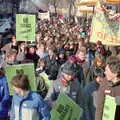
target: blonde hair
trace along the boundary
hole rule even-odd
[[[86,47],[84,46],[82,47],[81,47],[78,49],[76,54],[78,55],[81,51],[82,52],[86,54]]]

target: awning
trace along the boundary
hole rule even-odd
[[[95,5],[98,0],[80,0],[82,1],[75,2],[76,7],[77,6],[86,5]],[[119,3],[120,1],[120,0],[103,0],[105,3],[110,4],[112,3],[113,4]]]

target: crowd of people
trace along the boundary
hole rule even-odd
[[[11,39],[10,43],[5,44],[1,41],[0,50],[0,120],[50,120],[51,117],[50,112],[54,107],[56,101],[60,93],[64,93],[67,95],[77,104],[83,109],[83,114],[81,120],[102,120],[103,110],[104,105],[105,95],[109,95],[113,97],[120,96],[120,54],[119,47],[115,48],[115,55],[109,46],[103,45],[101,41],[97,40],[96,39],[96,43],[90,43],[89,39],[90,37],[90,26],[83,27],[73,22],[69,22],[66,20],[62,20],[56,19],[51,21],[43,20],[45,21],[38,20],[36,30],[36,42],[18,41],[16,39],[15,32],[15,26],[13,25],[11,29],[6,31],[4,34],[0,35],[1,40],[4,39]],[[5,67],[20,64],[26,64],[28,63],[34,63],[35,73],[37,84],[37,91],[31,91],[29,83],[28,76],[20,73],[13,77],[11,83],[15,92],[14,96],[10,96],[9,91],[8,84],[6,76]],[[46,87],[44,83],[40,78],[41,73],[43,72],[47,74],[50,81],[52,81],[52,85],[48,88]],[[115,120],[119,120],[120,107],[118,106],[116,111],[116,115]]]

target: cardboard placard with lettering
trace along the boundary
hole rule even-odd
[[[14,94],[14,90],[12,84],[11,86],[11,81],[14,76],[20,73],[20,74],[24,74],[28,76],[29,81],[30,85],[30,89],[34,91],[38,90],[37,89],[36,80],[35,75],[34,64],[30,63],[28,64],[22,64],[18,65],[6,66],[5,69],[7,79],[10,92],[11,96],[12,95]]]
[[[98,40],[102,42],[105,45],[115,46],[119,46],[120,44],[120,22],[116,20],[110,20],[108,16],[108,14],[103,8],[100,2],[101,1],[98,1],[95,8],[95,13],[93,17],[92,23],[91,30],[90,42],[96,43]]]
[[[60,94],[56,102],[55,101],[55,106],[53,108],[51,112],[51,120],[80,120],[83,112],[82,108],[79,107],[81,106],[79,106],[70,98],[66,95],[64,94]]]
[[[35,41],[35,36],[36,22],[36,16],[35,15],[23,14],[17,14],[16,17],[16,40],[19,41]]]

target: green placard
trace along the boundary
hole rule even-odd
[[[37,90],[36,81],[35,75],[34,64],[20,64],[22,65],[17,65],[7,66],[5,67],[6,75],[8,83],[9,88],[10,90],[10,94],[13,95],[14,93],[14,91],[12,87],[11,82],[12,78],[17,74],[19,73],[17,72],[23,72],[23,74],[28,75],[30,85],[31,89],[31,90],[36,91]]]
[[[41,72],[43,73],[40,73],[40,79],[41,79],[45,82],[48,87],[49,88],[52,84],[52,80],[50,80],[49,81],[48,76],[45,72]]]
[[[115,98],[107,95],[105,98],[104,107],[103,111],[103,115],[102,120],[114,120],[115,116],[116,108],[117,104],[116,106]]]
[[[80,120],[80,119],[82,115],[83,110],[79,107],[81,106],[79,106],[71,99],[66,95],[62,94],[60,94],[56,102],[54,107],[53,108],[51,112],[51,120]]]
[[[16,40],[19,41],[35,41],[35,33],[36,23],[36,19],[35,15],[23,14],[17,14],[16,17]]]

